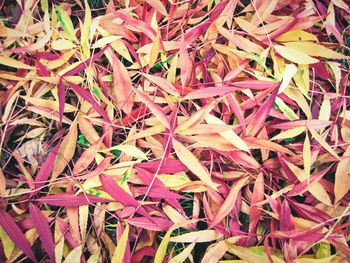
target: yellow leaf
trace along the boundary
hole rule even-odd
[[[306,115],[307,119],[312,119],[312,116],[309,104],[306,99],[303,95],[301,91],[298,89],[288,87],[288,88],[285,89],[284,94],[297,103],[300,108],[304,113]],[[307,97],[309,97],[308,95]]]
[[[1,168],[0,169],[0,197],[4,197],[6,192],[6,182],[5,177]]]
[[[14,243],[9,237],[6,232],[5,232],[1,226],[0,227],[0,239],[2,243],[4,251],[5,256],[8,260],[9,259],[13,252],[15,248],[15,244]]]
[[[130,62],[133,62],[133,60],[130,55],[128,48],[126,46],[123,41],[119,40],[116,40],[111,43],[111,46],[117,53]]]
[[[42,134],[48,129],[46,128],[39,127],[41,128],[36,128],[32,130],[27,133],[26,133],[25,137],[28,138],[32,139],[38,137]]]
[[[339,93],[339,87],[341,79],[341,73],[340,64],[336,62],[328,61],[327,64],[331,69],[334,75],[335,80],[336,92]]]
[[[283,44],[290,49],[296,50],[306,55],[311,56],[334,59],[346,59],[350,58],[349,56],[346,56],[342,54],[338,53],[319,44],[311,42],[287,42]],[[307,63],[302,63],[305,64],[309,64]]]
[[[250,35],[254,35],[254,31],[255,31],[257,27],[251,23],[246,20],[245,18],[241,16],[242,17],[237,17],[234,19],[235,21],[238,25],[241,28],[245,31]]]
[[[58,112],[59,110],[59,102],[57,101],[45,99],[43,99],[32,97],[26,96],[22,96],[25,100],[31,104],[36,105],[34,106],[39,106],[51,109],[52,110]],[[77,108],[67,103],[65,103],[64,113],[65,112],[73,112],[77,110]]]
[[[164,205],[162,209],[163,209],[164,212],[174,224],[178,223],[182,221],[186,220],[186,217],[185,217],[176,209],[169,205]]]
[[[318,62],[318,60],[311,57],[295,49],[290,48],[285,46],[278,45],[274,45],[275,50],[283,57],[288,60],[295,63],[302,64],[313,64]]]
[[[278,94],[282,93],[284,90],[289,84],[291,80],[296,73],[298,69],[297,68],[294,64],[287,64],[285,68],[282,80],[282,82],[279,88]]]
[[[117,246],[115,249],[111,262],[114,263],[122,263],[123,261],[123,255],[125,254],[125,250],[127,245],[129,233],[129,226],[126,222],[126,224],[125,228],[121,237],[118,241]]]
[[[85,15],[84,22],[81,28],[81,38],[80,40],[83,54],[85,59],[88,59],[90,56],[90,50],[89,35],[91,23],[91,11],[87,0],[85,0]]]
[[[343,9],[348,11],[349,9],[348,3],[347,5],[343,0],[332,0],[332,1],[334,5],[339,7]]]
[[[52,49],[60,51],[61,50],[66,50],[75,48],[75,44],[71,41],[66,39],[57,39],[59,40],[52,41],[51,45]]]
[[[295,137],[299,135],[303,132],[305,131],[305,127],[301,126],[299,127],[293,128],[285,131],[278,134],[269,140],[273,140],[284,139],[291,138]]]
[[[320,108],[319,115],[319,120],[323,120],[327,121],[330,120],[331,112],[331,108],[330,99],[325,96],[324,97],[324,98]]]
[[[317,247],[316,255],[316,259],[321,259],[330,257],[332,253],[331,252],[331,246],[329,242],[325,241],[326,242],[320,242],[318,249]]]
[[[199,109],[187,119],[180,124],[178,126],[175,130],[175,133],[181,133],[191,129],[202,122],[208,115],[211,110],[216,106],[217,102],[213,101],[212,101],[203,107],[198,107]],[[224,125],[226,125],[225,122]]]
[[[100,252],[98,251],[96,252],[94,253],[96,254],[92,254],[87,261],[87,263],[99,263],[101,258]]]
[[[231,130],[226,131],[218,133],[220,134],[220,135],[233,145],[239,149],[244,151],[249,152],[249,148],[245,142],[231,129]],[[208,114],[205,118],[206,122],[209,124],[227,125],[227,124],[218,118],[210,114]]]
[[[310,82],[309,77],[309,67],[310,66],[301,64],[301,65],[298,66],[298,70],[296,74],[295,74],[293,78],[299,90],[308,98],[309,96],[309,94],[308,94]]]
[[[54,232],[55,250],[55,262],[57,263],[61,263],[63,255],[64,243],[64,237],[62,233],[59,228],[57,221],[56,220]]]
[[[56,9],[58,21],[59,21],[62,28],[70,40],[77,41],[77,39],[75,33],[74,26],[70,17],[66,10],[64,9],[63,5],[57,5],[55,9]]]
[[[46,65],[47,68],[53,70],[51,69],[55,69],[63,65],[73,56],[74,52],[73,50],[71,51],[65,52],[61,57],[57,59],[52,61],[48,61],[48,63]]]
[[[178,173],[176,176],[170,176],[166,174],[161,174],[157,177],[169,188],[180,188],[185,184],[193,182],[186,176],[188,175]]]
[[[237,246],[233,244],[231,244],[227,242],[229,252],[237,256],[241,259],[246,260],[249,262],[269,263],[270,262],[265,251],[265,250],[264,246],[260,247],[247,247]],[[271,256],[272,258],[274,263],[284,263],[285,261],[277,256],[272,254]]]
[[[180,253],[171,259],[170,258],[169,263],[181,263],[185,262],[185,261],[191,253],[193,249],[194,248],[196,243],[194,242],[188,246]]]
[[[297,41],[318,41],[317,37],[314,35],[310,33],[300,30],[291,30],[281,35],[274,39],[274,40],[282,42]]]
[[[348,146],[346,151],[344,153],[339,163],[338,164],[337,169],[335,175],[335,182],[334,186],[335,200],[335,204],[337,204],[344,196],[349,190],[350,182],[350,168],[349,170],[350,164],[350,146]]]
[[[152,46],[151,52],[149,58],[149,64],[148,62],[149,67],[152,67],[155,63],[157,60],[159,52],[160,46],[160,34],[159,30],[157,30],[157,34]]]
[[[7,102],[5,107],[3,111],[2,118],[2,122],[5,123],[10,119],[13,112],[15,106],[16,106],[18,99],[18,98],[20,94],[20,90],[16,92],[10,97],[10,98]]]
[[[14,58],[4,56],[0,56],[0,64],[11,67],[19,69],[35,69],[35,67],[30,66],[16,59],[12,59]]]
[[[107,36],[100,39],[94,43],[91,47],[93,49],[100,48],[105,46],[117,40],[119,40],[123,37],[119,36],[114,35],[110,36]]]
[[[82,245],[79,246],[75,248],[69,253],[65,259],[64,263],[80,263],[82,252]]]
[[[178,63],[178,54],[177,54],[171,59],[170,63],[170,67],[167,75],[167,80],[171,82],[171,83],[175,83],[176,81],[176,71]]]
[[[314,128],[309,127],[308,128],[312,135],[318,142],[321,146],[322,146],[332,155],[339,160],[340,160],[339,156],[337,154],[323,138],[313,129]]]
[[[335,255],[332,256],[324,258],[317,259],[313,258],[298,258],[293,262],[298,263],[322,263],[337,262],[342,262],[340,258],[339,260],[335,260],[333,259],[337,256]]]
[[[292,121],[297,120],[299,119],[298,115],[296,115],[294,111],[281,99],[278,97],[276,97],[275,102],[278,107],[287,118]]]
[[[89,206],[87,205],[81,205],[83,206],[79,206],[79,221],[80,231],[82,239],[83,240],[85,240],[86,236],[87,225],[88,221],[89,213]]]
[[[214,244],[213,246],[208,248],[202,260],[203,263],[217,263],[223,257],[226,252],[228,248],[225,240],[221,241],[218,241],[220,242]]]
[[[178,141],[174,139],[172,139],[174,149],[176,154],[181,162],[193,173],[202,181],[208,186],[214,188],[212,189],[216,189],[219,185],[215,183],[211,180],[210,176],[206,168],[202,166],[202,165],[199,161],[183,144]]]
[[[172,242],[187,243],[198,242],[196,243],[203,242],[209,242],[220,239],[224,235],[214,230],[203,230],[199,231],[193,231],[189,233],[187,233],[170,238],[171,243]]]
[[[168,231],[163,238],[156,252],[155,258],[154,259],[154,263],[162,263],[167,251],[167,247],[170,240],[170,237],[173,231],[178,228],[183,227],[196,222],[199,220],[195,219],[191,219],[193,220],[189,220],[183,221],[173,225]]]

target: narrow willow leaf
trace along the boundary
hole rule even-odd
[[[113,254],[113,256],[111,262],[114,263],[122,263],[123,261],[124,256],[126,247],[127,245],[129,233],[129,226],[130,225],[126,224],[124,231],[121,237],[118,241],[117,246]]]
[[[219,134],[229,142],[233,145],[239,149],[244,151],[249,152],[249,148],[243,139],[242,139],[232,130],[227,130],[229,131],[220,132]],[[218,118],[210,114],[208,114],[205,118],[208,124],[214,124],[225,125],[227,124]]]
[[[302,126],[298,127],[297,127],[290,129],[289,129],[278,134],[269,140],[277,140],[282,139],[293,138],[299,135],[304,132],[306,128]]]
[[[306,134],[303,147],[303,155],[304,169],[306,176],[306,180],[310,181],[311,165],[311,147],[309,137],[307,133]]]
[[[194,248],[196,244],[196,242],[194,242],[189,245],[182,251],[177,255],[174,257],[170,259],[169,263],[181,263],[185,262],[185,261],[189,256]]]
[[[313,64],[318,62],[318,60],[311,57],[305,54],[300,51],[289,47],[278,45],[274,45],[274,47],[279,54],[286,59],[292,62],[300,64]]]
[[[202,165],[199,161],[183,144],[178,141],[174,139],[172,140],[173,146],[177,156],[182,163],[202,181],[208,186],[214,188],[212,189],[217,189],[218,184],[214,183],[210,177],[210,176],[206,168],[202,166]]]
[[[349,170],[350,162],[350,147],[349,145],[341,158],[340,162],[338,164],[337,169],[335,175],[334,191],[335,195],[335,204],[337,204],[344,196],[349,190],[350,180],[350,172],[349,174],[350,168]]]

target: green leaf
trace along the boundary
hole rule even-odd
[[[87,147],[89,147],[90,146],[87,139],[86,138],[84,134],[79,134],[78,138],[78,142],[77,143],[82,146]]]
[[[68,14],[64,9],[63,6],[57,6],[56,4],[55,9],[56,10],[58,17],[58,19],[62,28],[68,36],[70,40],[77,41],[78,41],[75,35],[75,32],[73,24]]]

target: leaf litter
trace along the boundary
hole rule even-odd
[[[344,0],[288,1],[245,1],[241,0],[201,1],[150,0],[142,1],[103,1],[99,0],[67,1],[6,1],[0,5],[0,195],[0,261],[115,262],[241,262],[345,262],[349,260],[350,171],[349,6]]]

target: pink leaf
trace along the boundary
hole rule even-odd
[[[228,93],[230,93],[235,90],[237,90],[237,87],[231,86],[233,87],[227,86],[223,86],[221,87],[212,87],[204,88],[193,91],[189,93],[184,97],[187,99],[195,99],[208,98],[212,98],[215,96],[219,96],[224,95]]]
[[[14,221],[12,217],[6,212],[2,210],[0,210],[0,224],[11,240],[15,243],[17,247],[25,253],[32,261],[37,262],[35,257],[31,249],[31,247],[28,241],[25,236],[17,225]]]
[[[264,102],[256,113],[252,116],[251,117],[249,124],[246,131],[250,136],[254,136],[259,132],[262,127],[264,123],[264,122],[268,116],[272,107],[277,95],[278,90],[276,87],[268,99]]]
[[[155,231],[167,231],[173,224],[172,222],[166,219],[160,218],[152,217],[152,221],[145,217],[136,217],[138,218],[133,218],[125,219],[126,222],[137,227]]]
[[[45,162],[40,169],[35,179],[35,185],[34,189],[38,189],[45,185],[45,183],[48,179],[50,176],[53,169],[54,164],[60,145],[60,143],[58,143],[52,150]],[[32,197],[36,192],[36,191],[32,193],[31,194]]]
[[[40,210],[35,205],[31,204],[29,206],[30,213],[32,217],[34,225],[40,238],[43,245],[43,246],[51,259],[53,260],[55,259],[54,244],[52,233],[46,218]]]
[[[100,202],[110,202],[111,200],[106,199],[92,195],[82,193],[78,195],[75,196],[71,194],[65,193],[61,193],[63,194],[59,194],[51,195],[37,199],[35,200],[41,203],[43,203],[54,206],[65,207],[77,207],[85,205],[87,205]]]
[[[100,175],[100,179],[104,190],[117,201],[121,203],[126,206],[131,206],[137,208],[139,204],[137,200],[136,200],[119,186],[111,177]],[[141,205],[138,209],[138,213],[152,220],[145,209]]]
[[[257,204],[262,201],[263,201],[264,197],[264,178],[262,173],[259,173],[259,174],[256,179],[254,186],[254,187],[249,214],[250,215],[249,230],[250,234],[255,228],[262,214],[261,207],[262,209],[262,204]]]
[[[106,122],[111,123],[111,122],[107,114],[103,108],[97,103],[90,93],[79,86],[79,85],[69,82],[68,83],[73,90],[80,96],[91,104],[96,111],[97,112],[104,118]]]
[[[154,173],[159,169],[158,173],[161,174],[171,174],[180,172],[188,170],[187,169],[187,168],[181,161],[177,160],[168,159],[164,159],[162,163],[160,162],[162,161],[158,160],[136,164],[135,167],[139,167],[147,170],[152,173]]]
[[[59,113],[60,123],[62,123],[63,116],[65,104],[65,90],[64,85],[62,79],[63,78],[60,78],[58,88],[58,93],[59,109]]]
[[[161,123],[167,128],[170,129],[171,127],[170,123],[168,118],[160,107],[153,102],[149,97],[145,95],[137,89],[133,87],[132,87],[134,91],[142,100],[142,101],[156,117],[159,121]]]
[[[91,57],[84,61],[74,68],[65,73],[63,76],[72,76],[77,74],[80,72],[93,64],[94,64],[94,62],[102,56],[108,46],[106,46],[103,48],[98,52]]]
[[[118,109],[123,110],[126,114],[130,114],[132,110],[133,105],[132,94],[132,89],[133,85],[131,80],[128,74],[128,70],[125,67],[119,60],[112,50],[111,48],[107,50],[108,57],[113,68],[113,87],[114,95],[116,99]]]

